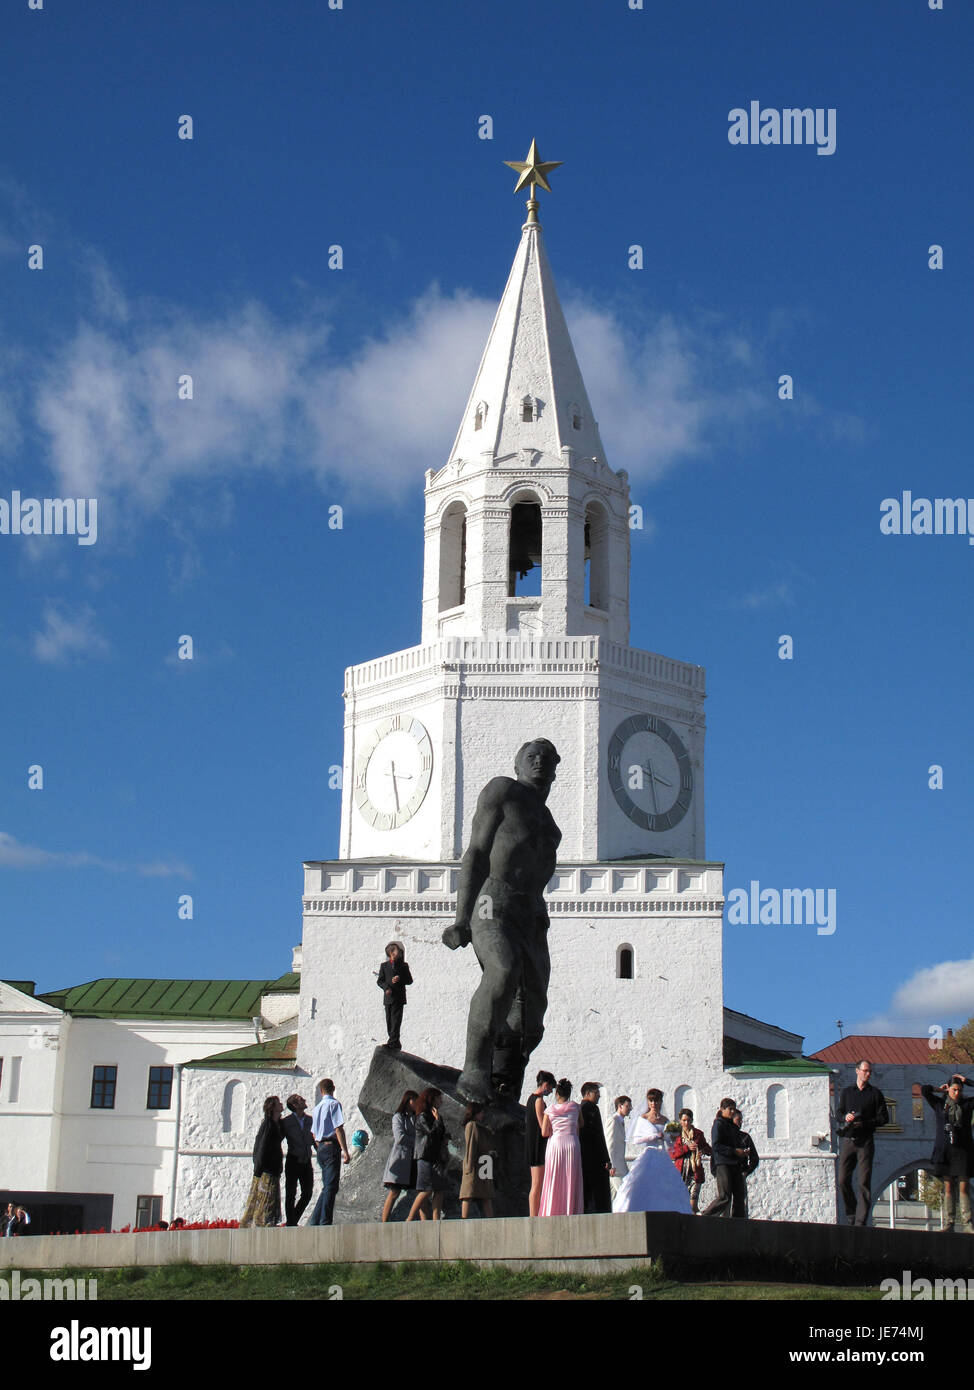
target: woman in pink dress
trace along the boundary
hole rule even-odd
[[[572,1086],[569,1080],[561,1079],[555,1089],[555,1101],[546,1112],[542,1121],[541,1133],[548,1141],[545,1153],[545,1170],[538,1212],[539,1216],[583,1214],[584,1206],[581,1154],[578,1132],[581,1121],[579,1105],[570,1100]]]

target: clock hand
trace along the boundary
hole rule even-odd
[[[400,809],[398,794],[398,789],[394,761],[391,760],[389,774],[392,779],[392,783],[395,806],[397,814]]]
[[[395,809],[397,813],[401,808],[398,795],[398,780],[415,780],[415,774],[396,773],[394,761],[390,760],[390,767],[386,770],[385,775],[390,776],[392,780],[393,793],[395,804]]]
[[[654,814],[659,814],[659,808],[658,799],[656,794],[655,775],[651,761],[647,760],[647,765],[645,770],[649,773],[649,784],[653,805]]]
[[[672,782],[658,775],[654,770],[651,762],[647,758],[647,762],[643,770],[648,773],[650,781],[649,784],[654,806],[654,814],[659,814],[659,804],[656,792],[656,783],[667,787],[672,786]]]

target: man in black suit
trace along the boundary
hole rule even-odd
[[[611,1163],[606,1143],[602,1118],[599,1108],[600,1090],[598,1083],[586,1082],[581,1089],[581,1123],[579,1128],[584,1196],[584,1209],[586,1213],[610,1213],[612,1209],[610,1175]]]
[[[285,1162],[285,1213],[287,1226],[297,1226],[303,1213],[311,1199],[314,1184],[312,1157],[314,1146],[311,1130],[311,1118],[306,1114],[307,1104],[303,1097],[294,1093],[287,1100],[288,1113],[282,1121],[282,1132],[287,1139],[288,1150]],[[301,1189],[300,1200],[295,1204],[296,1191],[299,1184]]]
[[[876,1129],[889,1123],[889,1116],[883,1092],[869,1083],[873,1068],[868,1060],[861,1060],[856,1067],[856,1083],[845,1087],[840,1093],[837,1110],[838,1130],[841,1140],[838,1167],[838,1182],[844,1205],[847,1224],[865,1227],[871,1203],[871,1177],[874,1155],[874,1134]],[[853,1191],[852,1177],[855,1167],[858,1186],[858,1202]]]
[[[394,940],[385,947],[386,959],[380,967],[377,978],[378,985],[383,990],[388,1036],[386,1047],[390,1050],[401,1050],[400,1033],[403,1010],[407,999],[405,986],[413,984],[411,973],[405,960],[403,943]]]

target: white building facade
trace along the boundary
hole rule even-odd
[[[175,1215],[178,1135],[185,1130],[183,1100],[187,1088],[193,1093],[194,1061],[230,1051],[242,1078],[231,1107],[224,1109],[222,1091],[215,1119],[207,1122],[221,1137],[208,1150],[233,1149],[237,1157],[249,1158],[267,1084],[266,1072],[276,1068],[276,1078],[290,1080],[295,1070],[293,1046],[275,1045],[275,1037],[287,1039],[286,1016],[297,1013],[297,977],[285,976],[279,981],[100,980],[37,998],[32,982],[0,983],[0,1189],[34,1209],[38,1228],[143,1227]],[[38,1209],[60,1194],[51,1221]],[[224,1131],[225,1114],[233,1119],[232,1129]]]

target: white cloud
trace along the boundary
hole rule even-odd
[[[736,598],[727,599],[727,606],[735,609],[754,610],[778,606],[791,606],[795,602],[791,583],[785,579],[772,583],[762,590],[751,591]]]
[[[84,851],[74,852],[56,852],[22,844],[5,832],[0,832],[0,868],[34,869],[39,868],[84,868],[93,867],[117,873],[134,872],[147,877],[162,877],[175,876],[189,879],[193,877],[191,869],[179,862],[149,861],[128,864],[102,858]]]
[[[324,310],[312,304],[298,319],[284,322],[255,301],[223,316],[206,318],[176,307],[127,298],[103,261],[91,251],[81,256],[89,314],[40,366],[31,404],[60,494],[111,499],[121,512],[176,514],[190,503],[190,481],[220,480],[261,469],[284,475],[305,471],[361,502],[389,503],[421,484],[424,471],[445,464],[496,307],[493,301],[431,287],[409,310],[343,357]],[[761,415],[775,421],[773,389],[759,349],[739,329],[710,318],[689,325],[666,315],[637,330],[610,310],[578,296],[566,302],[566,315],[611,466],[628,470],[635,484],[657,478],[681,461],[701,456],[731,431]],[[852,430],[849,421],[835,422],[810,400],[801,409],[810,428]],[[192,375],[194,399],[178,400],[178,380]],[[0,408],[5,376],[0,361]]]
[[[922,1035],[933,1025],[946,1026],[965,1022],[974,1015],[974,958],[941,962],[917,971],[895,991],[886,1010],[854,1026],[854,1032],[865,1034]]]
[[[739,335],[724,335],[720,330],[695,328],[666,316],[640,334],[627,329],[612,313],[577,300],[566,305],[567,318],[582,372],[611,466],[628,470],[634,481],[658,478],[677,462],[709,451],[713,427],[720,421],[724,428],[769,407],[757,389],[748,383],[754,373]]]
[[[435,288],[413,305],[410,315],[380,338],[368,342],[349,364],[323,367],[311,381],[304,402],[314,438],[314,464],[322,478],[336,478],[362,493],[387,486],[400,493],[405,485],[420,486],[426,468],[438,469],[446,462],[488,333],[495,305],[460,293],[446,298]]]
[[[420,482],[426,469],[444,464],[487,336],[495,304],[460,292],[447,296],[434,287],[402,317],[343,361],[330,349],[328,325],[313,310],[299,323],[281,323],[255,302],[217,321],[127,302],[101,263],[93,260],[89,276],[103,315],[95,322],[84,321],[47,364],[34,400],[34,415],[47,439],[58,490],[65,495],[111,497],[145,512],[160,510],[181,482],[264,468],[282,472],[304,469],[363,497],[386,498]],[[611,312],[576,301],[566,311],[611,464],[628,469],[635,480],[656,477],[681,459],[705,451],[710,428],[760,409],[762,397],[739,376],[752,373],[739,334],[726,339],[663,319],[640,336],[625,328]],[[193,400],[177,399],[177,381],[185,373],[193,376]]]
[[[110,650],[109,642],[96,628],[94,611],[88,604],[69,613],[62,605],[50,602],[45,605],[42,629],[32,637],[32,650],[37,660],[51,664],[63,664],[75,657],[102,656]]]

